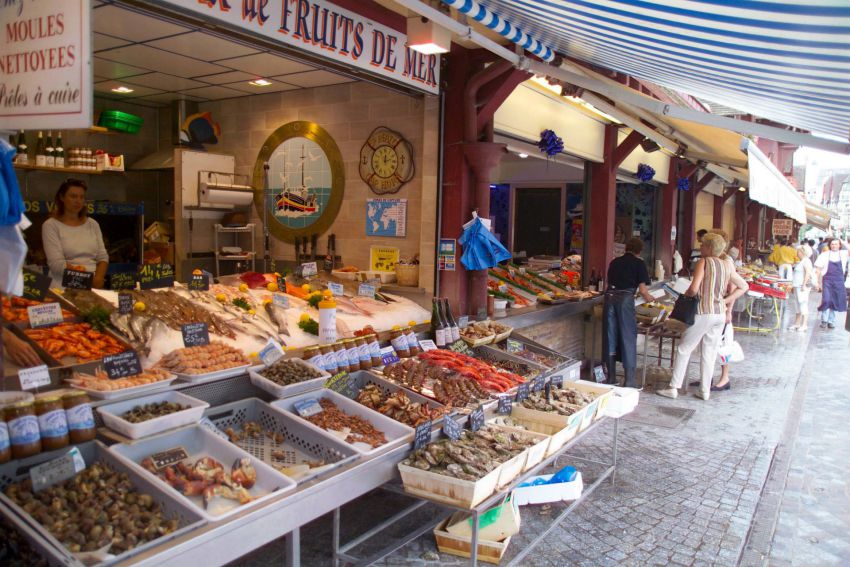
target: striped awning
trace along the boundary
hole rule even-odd
[[[764,118],[817,133],[831,135],[847,140],[850,135],[850,1],[840,0],[478,0],[483,5],[557,52]]]

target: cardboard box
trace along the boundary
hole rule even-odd
[[[518,506],[513,499],[508,499],[506,502],[487,511],[479,517],[479,540],[486,540],[498,542],[519,532],[520,528],[520,516]],[[445,530],[452,535],[464,538],[471,538],[472,530],[472,519],[470,514],[463,512],[457,512],[450,517]]]

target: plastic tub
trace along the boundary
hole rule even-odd
[[[314,365],[300,359],[289,359],[290,361],[321,373],[319,377],[284,386],[264,377],[262,373],[267,366],[261,365],[254,366],[248,369],[250,380],[253,385],[273,395],[278,398],[283,398],[297,395],[305,392],[322,388],[327,380],[332,376],[329,373],[319,368]]]
[[[175,391],[170,391],[98,407],[97,410],[106,426],[111,429],[131,439],[138,439],[161,433],[168,430],[198,422],[210,404]],[[138,423],[130,423],[120,416],[137,406],[164,401],[190,406],[189,409],[184,410]]]
[[[131,134],[137,134],[144,122],[143,118],[132,114],[116,110],[103,110],[98,121],[98,125],[114,130]]]

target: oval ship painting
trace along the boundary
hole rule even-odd
[[[309,139],[299,137],[286,140],[274,153],[271,158],[270,168],[277,178],[270,176],[269,201],[268,206],[276,221],[289,228],[298,229],[307,228],[319,219],[330,198],[332,183],[330,165],[326,155],[320,146]]]

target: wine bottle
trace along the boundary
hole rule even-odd
[[[46,154],[45,165],[47,167],[55,167],[55,157],[53,144],[52,137],[52,131],[49,130],[45,145],[45,156]]]
[[[16,162],[14,163],[25,165],[29,162],[28,154],[28,147],[26,143],[25,134],[23,129],[21,129],[18,134]]]
[[[451,330],[452,337],[451,340],[446,342],[454,342],[460,339],[460,330],[458,325],[451,311],[449,301],[446,297],[443,301],[444,301],[444,311],[448,325]]]
[[[58,134],[54,155],[55,155],[55,167],[60,168],[65,168],[65,158],[64,149],[62,141],[62,135],[61,130]]]
[[[446,329],[441,317],[438,299],[434,298],[432,301],[431,328],[433,339],[438,348],[443,348],[447,345],[446,334]]]
[[[39,131],[37,141],[35,152],[35,166],[42,167],[46,166],[46,156],[45,145],[42,131]]]

